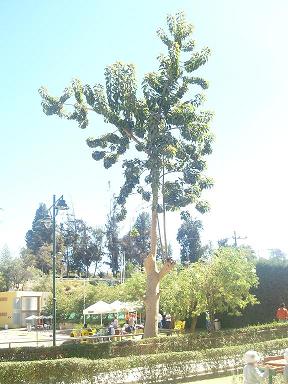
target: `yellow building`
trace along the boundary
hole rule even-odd
[[[10,328],[16,328],[25,327],[26,323],[25,319],[29,316],[34,315],[39,316],[45,304],[47,298],[48,292],[18,291],[9,291],[7,292],[0,292],[0,328],[4,328],[6,325]]]

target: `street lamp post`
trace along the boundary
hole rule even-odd
[[[52,284],[53,306],[52,314],[53,318],[53,346],[56,346],[56,311],[57,306],[56,299],[56,217],[59,210],[65,210],[69,209],[64,199],[63,198],[63,194],[60,198],[56,200],[56,197],[57,196],[53,195],[53,204],[49,211],[52,207],[52,223],[53,237],[52,270]]]

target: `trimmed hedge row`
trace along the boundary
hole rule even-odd
[[[69,344],[56,347],[30,347],[6,349],[0,349],[0,361],[18,361],[45,360],[69,358],[101,359],[149,354],[189,351],[218,348],[244,344],[284,338],[288,337],[288,324],[281,324],[277,323],[263,326],[255,326],[241,329],[217,332],[209,334],[205,333],[180,335],[178,336],[151,338],[142,340],[130,340],[112,343],[110,342],[91,344]]]
[[[273,323],[262,326],[253,326],[235,330],[225,330],[209,334],[205,333],[193,334],[189,334],[167,337],[150,338],[139,341],[134,341],[130,340],[122,343],[113,344],[112,351],[113,356],[124,356],[142,354],[151,354],[165,352],[175,352],[219,348],[226,346],[238,345],[248,343],[253,343],[270,340],[284,338],[288,337],[288,324]]]
[[[106,343],[88,344],[71,344],[63,345],[55,347],[28,347],[10,348],[0,349],[0,362],[9,361],[22,361],[47,360],[69,358],[99,359],[110,358],[112,354],[111,350],[112,344],[111,342],[104,342]]]
[[[20,362],[10,362],[0,363],[0,382],[12,384],[73,384],[84,383],[89,384],[102,383],[104,384],[113,382],[113,384],[122,383],[126,379],[132,375],[136,378],[138,382],[147,383],[155,383],[166,380],[173,380],[195,376],[198,374],[208,372],[216,372],[220,369],[225,370],[241,366],[243,353],[249,349],[255,349],[265,355],[281,354],[288,345],[288,338],[284,339],[276,340],[252,344],[199,351],[175,352],[144,356],[137,356],[108,359],[93,360],[72,358],[72,359],[67,358],[60,360],[32,361]]]

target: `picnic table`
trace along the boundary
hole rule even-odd
[[[268,382],[269,384],[273,384],[273,378],[274,378],[276,374],[280,373],[283,374],[284,368],[287,363],[283,356],[269,356],[265,358],[264,359],[265,366],[266,365],[272,366],[269,369]],[[262,369],[265,369],[263,366]]]

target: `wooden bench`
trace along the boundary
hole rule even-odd
[[[178,334],[183,333],[183,330],[179,329],[165,329],[161,328],[157,331],[159,331],[159,334],[166,334],[168,336],[174,334]]]
[[[265,366],[266,364],[270,366],[269,371],[268,382],[269,384],[273,384],[273,379],[276,375],[277,374],[281,374],[283,375],[284,368],[286,364],[286,359],[285,361],[284,356],[268,356],[264,358],[264,362]],[[263,370],[266,368],[264,367],[258,367]]]
[[[129,333],[129,334],[109,335],[95,335],[91,336],[77,337],[73,339],[76,340],[80,340],[80,342],[96,342],[115,341],[120,341],[128,339],[133,339],[137,337],[143,338],[144,333]]]

